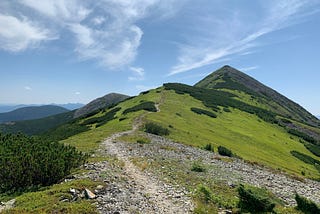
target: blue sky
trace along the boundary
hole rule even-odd
[[[0,0],[0,103],[38,104],[79,102],[86,103],[100,96],[113,92],[135,95],[142,91],[160,86],[166,82],[180,82],[188,84],[194,84],[211,72],[226,64],[230,65],[250,75],[300,104],[315,115],[320,115],[320,71],[319,49],[320,45],[320,2],[316,0],[211,0],[104,0],[98,1],[88,0]]]

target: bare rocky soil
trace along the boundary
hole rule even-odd
[[[104,161],[99,163],[85,164],[86,169],[93,170],[85,176],[97,181],[103,180],[105,184],[103,189],[95,190],[97,197],[97,208],[102,213],[191,213],[194,205],[189,195],[185,188],[175,186],[163,182],[154,175],[150,173],[144,172],[134,165],[130,160],[126,150],[122,150],[121,142],[116,142],[116,138],[131,133],[131,131],[114,134],[103,142],[100,152],[110,155],[116,159],[118,166],[110,165],[110,161]]]
[[[284,201],[290,206],[295,206],[294,196],[295,192],[320,204],[320,187],[319,182],[309,180],[299,181],[279,172],[279,173],[260,166],[249,164],[241,160],[234,158],[228,161],[221,160],[217,154],[196,148],[173,142],[165,138],[159,136],[148,134],[146,135],[152,140],[150,144],[127,143],[118,141],[117,138],[121,136],[130,134],[134,131],[129,131],[115,134],[105,140],[101,146],[100,153],[114,157],[118,162],[119,166],[112,166],[109,161],[97,163],[87,164],[86,168],[92,170],[87,176],[94,180],[103,180],[105,183],[105,188],[101,190],[96,190],[97,198],[97,207],[101,213],[191,213],[194,207],[190,194],[182,185],[166,183],[159,177],[159,173],[155,173],[151,171],[142,170],[133,164],[132,160],[136,158],[142,158],[149,161],[157,160],[161,159],[166,160],[176,160],[181,163],[185,162],[200,161],[208,167],[207,177],[221,181],[230,186],[236,185],[240,183],[246,183],[261,187],[267,188]]]

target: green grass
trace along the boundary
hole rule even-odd
[[[93,126],[90,130],[73,136],[61,141],[63,143],[68,144],[74,146],[79,150],[90,154],[94,153],[99,146],[103,140],[115,133],[133,129],[132,128],[132,124],[134,119],[146,111],[144,110],[133,112],[127,113],[124,120],[120,120],[120,118],[123,118],[123,111],[124,111],[146,101],[151,101],[156,103],[160,101],[160,94],[156,93],[156,89],[155,89],[146,94],[143,94],[138,97],[133,98],[120,103],[116,107],[121,107],[121,110],[116,112],[114,119],[103,125],[96,128]],[[100,112],[95,115],[91,116],[90,119],[100,117],[104,114]]]
[[[298,138],[293,137],[282,128],[275,124],[271,124],[266,122],[254,115],[232,108],[230,108],[231,112],[223,112],[217,113],[218,118],[211,118],[204,115],[198,115],[190,111],[190,106],[210,111],[210,109],[204,106],[201,101],[195,99],[188,95],[179,95],[171,91],[162,91],[164,98],[164,103],[160,106],[161,112],[146,115],[147,119],[158,123],[165,127],[170,126],[175,128],[169,128],[170,132],[169,138],[182,143],[198,147],[202,147],[211,142],[216,147],[220,145],[224,146],[230,149],[237,155],[251,162],[256,162],[277,169],[279,168],[292,174],[300,174],[303,169],[306,171],[305,176],[312,178],[319,178],[320,174],[314,167],[298,160],[289,153],[293,150],[302,151],[312,157],[319,160],[320,159],[311,153],[299,142]]]
[[[81,190],[83,188],[87,188],[93,191],[96,186],[100,184],[89,180],[75,180],[73,181],[54,185],[43,190],[35,192],[26,193],[16,197],[16,201],[15,208],[9,210],[2,213],[10,214],[31,213],[88,213],[94,214],[98,213],[94,205],[92,205],[92,201],[87,200],[83,199],[79,201],[75,202],[64,202],[60,201],[61,197],[69,198],[71,196],[69,192],[70,188],[73,188]]]
[[[110,121],[106,124],[100,127],[91,129],[91,130],[78,134],[61,141],[63,143],[74,146],[79,150],[88,153],[94,153],[96,149],[98,149],[99,146],[102,141],[114,133],[123,131],[128,130],[132,129],[131,128],[130,120],[124,120],[120,122],[116,119]]]
[[[136,133],[128,135],[124,135],[116,139],[119,141],[130,143],[139,143],[143,144],[145,143],[149,143],[151,142],[149,138],[142,132],[140,133],[141,132],[137,133]]]

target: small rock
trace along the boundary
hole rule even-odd
[[[236,185],[229,181],[227,183],[229,187],[234,188],[236,187]]]
[[[68,175],[65,179],[71,180],[75,179],[75,176],[73,175]]]
[[[78,196],[81,198],[85,198],[86,196],[85,195],[85,191],[82,191]]]
[[[1,202],[0,208],[0,212],[3,212],[1,211],[13,208],[16,201],[17,200],[13,199],[7,202]]]
[[[96,195],[88,189],[86,187],[85,189],[85,195],[87,199],[95,199],[96,197]]]
[[[70,188],[69,192],[74,195],[76,194],[76,189],[72,188]]]
[[[69,202],[69,199],[65,198],[66,199],[62,199],[61,202]]]

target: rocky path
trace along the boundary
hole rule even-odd
[[[186,190],[182,188],[178,189],[168,184],[163,183],[152,174],[143,172],[134,165],[129,159],[125,150],[121,150],[120,143],[115,140],[122,135],[130,134],[132,131],[125,132],[114,134],[103,142],[102,146],[105,147],[108,154],[113,155],[123,162],[123,172],[122,176],[126,179],[128,184],[133,184],[126,187],[130,187],[123,192],[129,190],[128,194],[131,194],[131,198],[125,201],[117,200],[119,207],[114,207],[107,201],[103,201],[103,196],[97,199],[99,200],[98,207],[103,213],[110,211],[110,207],[121,213],[132,213],[134,210],[140,213],[190,213],[193,209],[193,204]],[[122,199],[116,196],[115,200]]]
[[[233,158],[228,161],[220,160],[220,156],[211,152],[173,142],[163,137],[147,134],[152,139],[152,143],[151,143],[142,147],[137,144],[133,145],[129,145],[124,143],[118,145],[122,151],[126,151],[126,155],[132,157],[143,157],[149,161],[158,159],[163,160],[175,160],[181,163],[200,161],[207,166],[209,170],[206,174],[208,178],[220,181],[224,181],[227,185],[243,183],[247,183],[255,186],[267,188],[289,205],[294,207],[295,203],[294,197],[295,192],[316,202],[316,203],[320,203],[320,182],[307,179],[300,181],[292,178],[282,173],[263,167],[246,163],[242,160]],[[186,171],[191,169],[185,168]]]
[[[106,187],[96,191],[97,195],[97,208],[102,213],[169,213],[179,214],[192,213],[194,206],[189,192],[184,188],[180,187],[176,187],[170,184],[165,183],[161,181],[153,174],[141,171],[138,167],[134,165],[127,154],[127,150],[122,150],[121,143],[116,140],[121,136],[131,134],[138,130],[141,125],[146,114],[142,114],[140,117],[136,118],[133,124],[132,130],[114,134],[106,139],[101,146],[100,153],[116,158],[121,164],[121,169],[110,172],[111,166],[109,162],[106,161],[99,163],[88,164],[84,167],[93,171],[87,175],[94,180],[102,180],[104,176],[104,173],[108,172],[107,179],[103,179]],[[157,111],[160,111],[159,104],[156,105]]]
[[[255,186],[264,187],[270,190],[283,200],[290,206],[295,206],[294,194],[296,192],[318,203],[320,202],[320,187],[319,182],[310,180],[300,181],[291,178],[283,174],[275,172],[263,167],[249,164],[239,159],[232,159],[232,161],[226,161],[220,160],[219,156],[207,151],[173,142],[165,138],[150,134],[146,135],[151,139],[151,143],[142,145],[135,143],[128,143],[117,140],[120,136],[133,134],[133,130],[124,132],[117,133],[106,139],[101,146],[101,151],[116,158],[121,164],[113,169],[108,161],[98,163],[88,164],[87,168],[93,170],[88,176],[95,180],[101,180],[105,171],[109,170],[107,178],[104,180],[106,188],[102,191],[97,193],[97,207],[101,213],[191,213],[194,207],[190,194],[182,185],[175,185],[169,182],[163,183],[164,177],[160,178],[164,173],[161,169],[152,169],[141,171],[137,166],[133,164],[132,159],[139,158],[150,162],[160,160],[174,160],[181,163],[181,170],[187,173],[190,169],[188,163],[199,160],[209,168],[205,176],[209,179],[225,182],[226,185],[236,185],[240,183],[247,183]],[[169,167],[164,165],[162,168]]]

